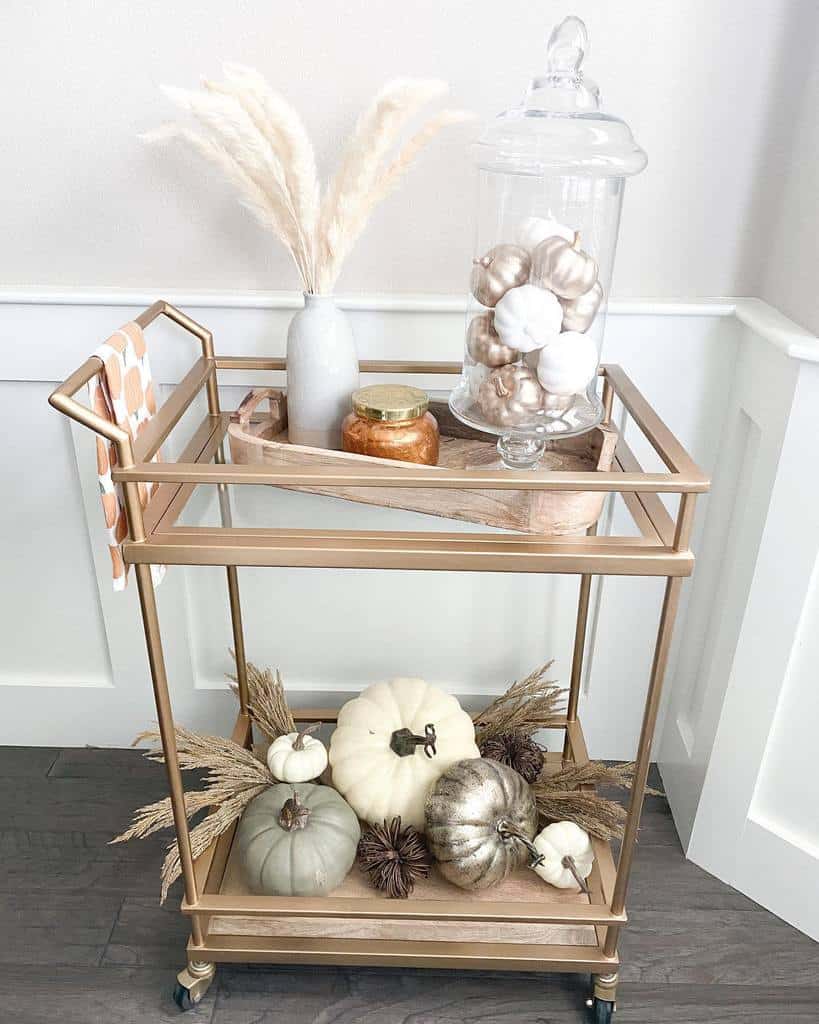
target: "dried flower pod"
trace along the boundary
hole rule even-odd
[[[375,887],[386,892],[390,898],[406,898],[412,893],[416,880],[427,877],[432,863],[432,858],[421,834],[412,825],[401,828],[401,816],[395,816],[389,824],[386,820],[382,825],[372,825],[362,835],[358,848],[359,865],[367,874]]]
[[[480,743],[479,747],[482,757],[499,762],[512,768],[522,776],[526,782],[533,783],[540,775],[544,762],[543,749],[526,733],[520,730],[514,730],[493,735]]]

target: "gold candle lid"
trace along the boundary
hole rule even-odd
[[[401,421],[414,419],[424,414],[428,410],[429,398],[425,392],[415,387],[402,385],[372,385],[356,390],[352,395],[352,405],[356,414],[367,419],[378,421]]]

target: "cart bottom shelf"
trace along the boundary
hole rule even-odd
[[[593,925],[573,923],[533,923],[509,921],[447,919],[445,913],[440,918],[419,920],[405,917],[370,918],[217,915],[211,918],[209,935],[240,935],[260,938],[301,939],[309,941],[316,938],[373,941],[393,940],[536,944],[541,943],[577,946],[597,946],[596,932]],[[411,899],[440,901],[450,903],[462,901],[467,897],[472,903],[486,905],[489,910],[492,903],[534,904],[543,902],[544,884],[533,872],[523,869],[500,885],[484,892],[467,894],[442,878],[434,868],[430,877],[417,883]],[[377,895],[355,865],[342,885],[331,894],[335,898],[369,899]],[[229,860],[221,890],[222,895],[240,897],[251,896],[244,883],[237,859],[233,856]],[[549,902],[562,905],[589,905],[589,898],[581,893],[549,888]]]
[[[546,884],[532,871],[524,867],[500,884],[484,891],[466,891],[451,884],[433,867],[429,878],[418,881],[409,900],[389,900],[375,890],[355,864],[340,887],[324,897],[263,896],[248,889],[235,843],[236,825],[219,837],[194,865],[201,894],[194,906],[183,902],[183,910],[196,918],[201,941],[190,940],[188,960],[201,963],[248,962],[538,971],[567,971],[609,975],[617,969],[618,958],[603,955],[607,926],[624,924],[627,916],[611,912],[611,900],[615,871],[609,843],[593,839],[595,861],[588,881],[589,893],[556,889]],[[570,760],[586,761],[587,757],[579,723],[568,726]],[[234,741],[246,746],[250,741],[250,721],[241,715],[233,734]],[[546,754],[547,770],[563,763],[560,752]],[[316,711],[309,720],[327,720],[324,714]]]

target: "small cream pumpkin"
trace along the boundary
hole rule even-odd
[[[417,678],[398,678],[372,685],[341,708],[336,729],[331,738],[329,755],[333,784],[363,820],[377,825],[400,814],[403,823],[424,831],[424,801],[432,785],[448,767],[459,760],[481,757],[476,745],[472,719],[460,706],[456,698]]]
[[[594,861],[594,855],[589,835],[575,823],[567,821],[552,823],[536,835],[532,843],[539,857],[531,865],[532,869],[549,884],[562,889],[585,888],[585,882],[581,885],[578,879],[585,880],[591,872]]]
[[[494,328],[504,344],[524,354],[543,347],[555,338],[560,330],[563,317],[563,310],[557,298],[550,292],[530,284],[508,290],[495,307],[494,316]]]
[[[480,389],[487,378],[491,371],[489,367],[482,364],[465,361],[466,372],[470,397],[474,400],[478,399]]]
[[[318,778],[328,765],[328,753],[323,743],[309,734],[320,727],[318,723],[302,731],[283,735],[273,741],[267,751],[267,763],[272,775],[278,781],[290,783],[307,782]]]
[[[598,356],[596,345],[586,334],[570,331],[559,334],[554,341],[540,350],[537,368],[537,377],[543,388],[550,394],[561,396],[569,396],[583,391],[594,378],[597,372]]]
[[[571,243],[575,235],[574,229],[568,227],[549,217],[545,218],[536,216],[531,216],[523,220],[517,230],[517,243],[531,253],[540,243],[550,237],[561,237]]]

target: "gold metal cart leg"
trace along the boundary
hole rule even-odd
[[[656,721],[682,582],[680,577],[671,577],[667,580],[639,743],[634,778],[611,904],[612,913],[619,914],[624,911],[626,894],[643,803]],[[620,925],[609,925],[604,945],[604,955],[612,957],[616,954]]]
[[[582,674],[587,631],[590,599],[590,591],[593,575],[585,574],[580,577],[578,605],[570,682],[566,718],[568,722],[576,722]],[[569,736],[567,731],[564,742],[563,759],[569,758],[570,748]],[[596,534],[597,528],[595,524],[586,533],[591,536]]]
[[[238,571],[236,566],[226,566],[229,599],[236,667],[236,674],[241,713],[247,714],[248,698],[247,669],[243,627],[238,582]],[[222,527],[232,527],[233,523],[229,486],[220,482],[217,486]],[[226,462],[224,445],[220,444],[216,452],[215,461],[222,464]],[[212,405],[218,413],[218,398]]]
[[[572,665],[566,715],[567,721],[574,723],[577,719],[577,712],[583,665],[583,661],[587,629],[591,583],[593,577],[587,574],[581,576]],[[568,758],[570,750],[570,743],[567,731],[564,743],[563,754],[564,759]]]
[[[241,712],[246,715],[248,704],[248,690],[246,657],[243,626],[238,583],[238,571],[234,565],[226,568],[236,667],[236,674]]]
[[[154,588],[149,564],[137,564],[135,568],[145,636],[166,770],[182,871],[186,901],[191,905],[198,903],[198,897],[187,818],[185,812],[184,786],[178,763],[176,740],[166,674]],[[203,943],[202,929],[198,919],[195,915],[192,919],[192,939],[197,946]]]

